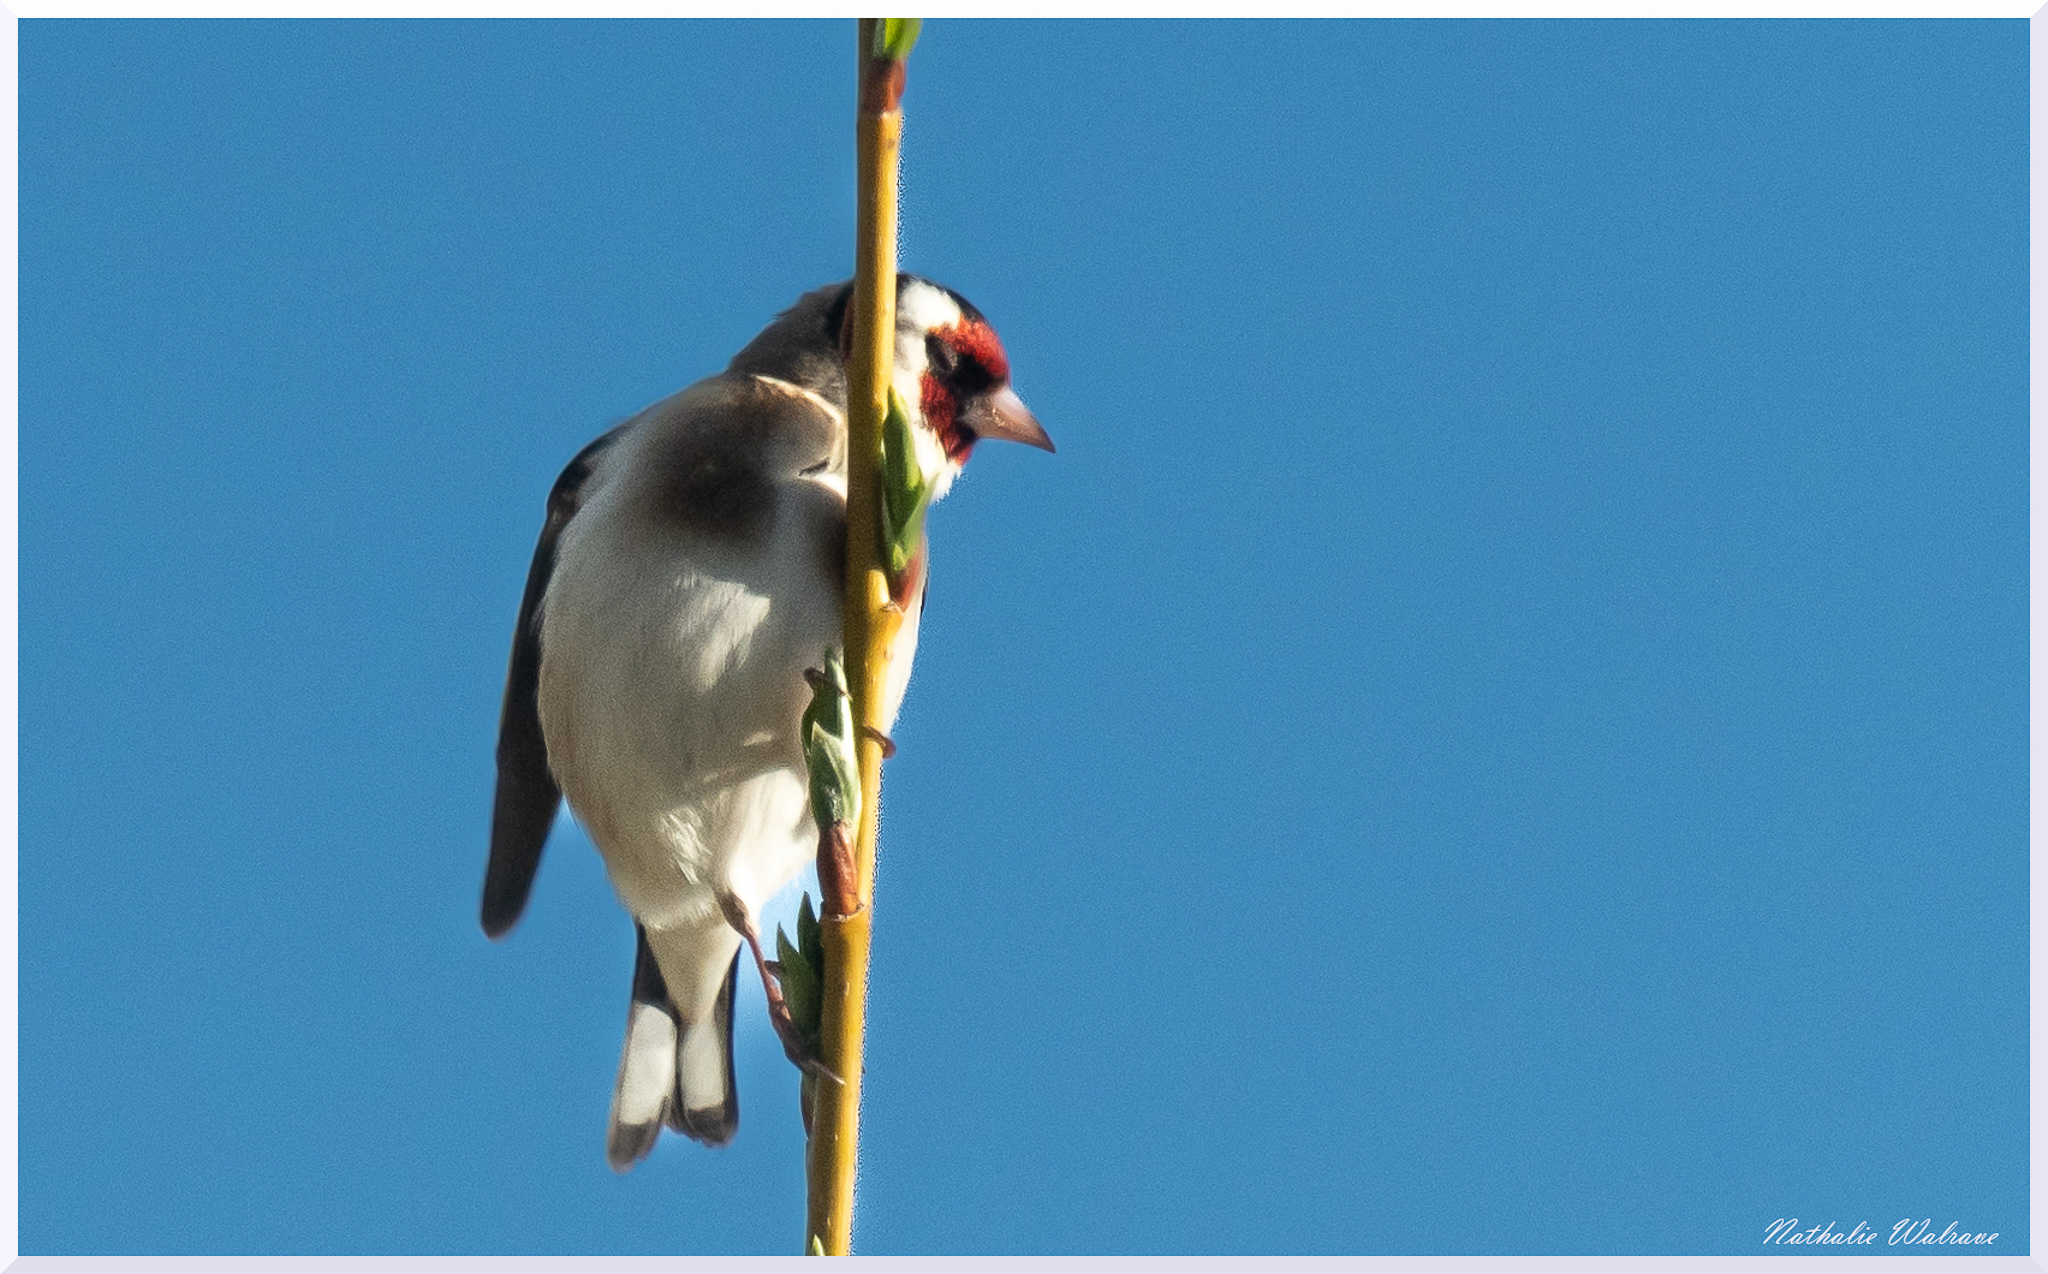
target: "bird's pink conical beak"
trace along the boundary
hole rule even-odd
[[[1048,434],[1010,386],[1004,385],[983,399],[984,410],[976,414],[972,426],[976,439],[997,439],[1018,442],[1050,452],[1057,450]]]

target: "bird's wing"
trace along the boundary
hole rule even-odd
[[[562,795],[550,771],[538,713],[541,626],[539,612],[553,570],[559,536],[580,506],[583,486],[601,453],[616,440],[625,426],[619,426],[583,448],[562,472],[549,494],[545,523],[533,558],[518,617],[504,695],[497,752],[498,773],[488,865],[483,889],[481,923],[488,937],[499,938],[514,925],[522,913]]]

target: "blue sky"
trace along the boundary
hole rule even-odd
[[[931,612],[887,784],[858,1245],[871,1252],[1755,1252],[1776,1217],[1878,1228],[1925,1215],[2026,1252],[2026,26],[1999,24],[930,24],[911,64],[902,261],[962,291],[992,318],[1059,456],[985,447],[935,518]],[[522,927],[495,945],[475,925],[508,633],[550,480],[589,436],[722,362],[798,293],[851,272],[851,24],[25,24],[21,24],[21,1249],[25,1252],[791,1252],[802,1228],[796,1082],[742,988],[740,1138],[718,1154],[673,1139],[622,1180],[601,1156],[633,941],[586,840],[559,829]]]

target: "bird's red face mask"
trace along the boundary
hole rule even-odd
[[[978,318],[963,317],[959,322],[929,331],[926,340],[928,363],[921,379],[920,406],[925,425],[935,433],[952,463],[964,465],[975,443],[985,438],[1015,441],[1053,452],[1050,437],[1009,385],[1009,363],[994,329]]]

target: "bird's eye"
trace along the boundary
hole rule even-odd
[[[951,377],[957,369],[958,355],[949,343],[935,334],[927,336],[928,362],[931,370],[942,379]]]

